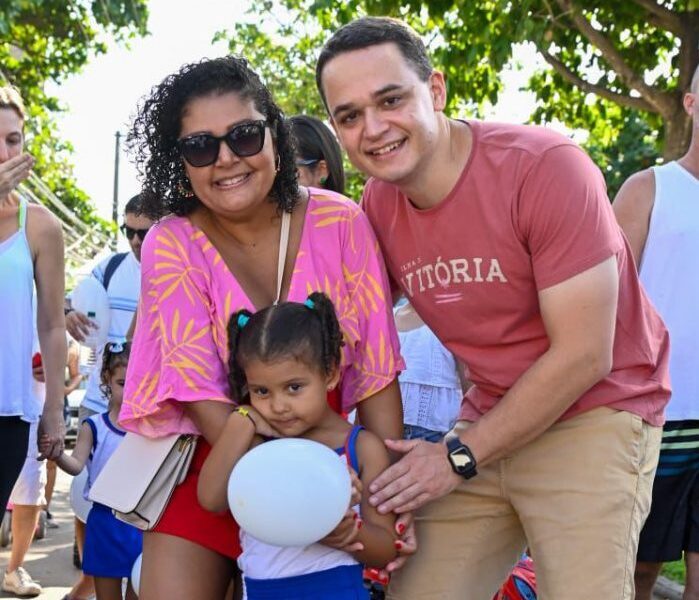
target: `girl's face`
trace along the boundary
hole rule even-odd
[[[263,146],[259,153],[246,157],[237,156],[224,141],[220,142],[218,157],[212,165],[195,167],[184,161],[185,170],[193,191],[202,203],[217,215],[231,218],[248,216],[256,210],[262,202],[266,202],[276,175],[276,152],[269,128],[267,126]],[[265,116],[258,111],[251,100],[243,99],[235,92],[209,95],[192,99],[185,107],[181,121],[180,139],[197,134],[209,134],[220,138],[237,125],[253,121],[264,120]]]
[[[111,391],[110,406],[121,406],[123,399],[123,394],[125,382],[126,368],[125,366],[117,366],[111,372],[108,381]]]
[[[23,131],[23,122],[18,113],[12,108],[4,107],[0,109],[0,164],[22,153],[24,140]]]
[[[338,383],[339,371],[329,376],[294,358],[288,358],[269,363],[254,359],[244,366],[251,404],[273,428],[285,437],[298,437],[320,424],[329,409],[327,402],[327,391]]]

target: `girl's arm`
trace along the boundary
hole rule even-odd
[[[69,379],[64,389],[64,396],[68,396],[73,391],[78,388],[82,380],[82,376],[79,370],[79,353],[77,344],[71,344],[68,348],[67,364]]]
[[[200,504],[206,509],[213,512],[219,512],[227,509],[227,491],[228,481],[233,468],[244,454],[249,450],[255,438],[256,426],[252,418],[238,412],[234,412],[229,414],[224,426],[204,464],[199,476],[197,492]]]
[[[83,469],[86,463],[93,445],[93,436],[91,427],[84,421],[80,428],[74,449],[71,455],[68,455],[64,452],[55,460],[56,464],[64,471],[69,474],[75,476],[79,474]]]
[[[380,514],[368,501],[369,495],[368,486],[371,481],[390,465],[388,452],[381,440],[369,431],[361,431],[357,440],[357,449],[360,468],[360,478],[363,484],[361,504],[361,515],[357,520],[347,516],[330,535],[321,542],[350,552],[356,560],[370,567],[384,568],[397,554],[394,530],[395,518],[394,513]]]

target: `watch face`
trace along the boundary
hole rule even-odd
[[[460,471],[470,466],[472,462],[471,458],[468,455],[464,450],[459,449],[451,453],[452,461],[456,469]]]

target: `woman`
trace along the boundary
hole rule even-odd
[[[0,337],[3,341],[0,345],[0,519],[4,514],[6,503],[27,455],[30,423],[40,421],[39,430],[50,437],[50,447],[45,456],[55,458],[63,449],[64,424],[63,413],[63,372],[66,359],[65,325],[62,311],[64,287],[64,264],[63,241],[60,223],[49,211],[39,205],[30,205],[15,193],[16,186],[27,178],[34,162],[31,156],[23,152],[25,112],[19,93],[13,87],[0,87]],[[33,286],[37,290],[37,328],[46,382],[46,397],[43,412],[31,392],[32,369],[33,309]]]
[[[152,437],[176,432],[201,434],[190,472],[183,483],[177,487],[157,527],[145,534],[140,599],[221,599],[229,583],[233,561],[239,553],[237,527],[228,513],[217,515],[204,511],[195,499],[198,471],[233,407],[227,383],[227,323],[232,313],[244,308],[254,312],[279,300],[303,301],[312,290],[325,291],[334,301],[347,342],[343,349],[341,394],[344,410],[356,407],[364,425],[382,437],[400,437],[402,428],[400,399],[396,377],[402,366],[392,319],[386,274],[367,220],[354,203],[332,192],[297,187],[295,153],[287,123],[269,93],[243,58],[227,57],[188,65],[156,86],[139,111],[129,139],[143,177],[144,212],[154,219],[163,218],[149,233],[142,249],[142,294],[120,423],[127,429]],[[289,223],[288,250],[284,253],[281,235],[284,223]]]
[[[330,129],[320,120],[314,117],[305,115],[298,115],[290,118],[291,129],[295,139],[297,148],[297,155],[296,160],[299,183],[304,186],[322,188],[344,194],[345,180],[341,151],[338,143]]]

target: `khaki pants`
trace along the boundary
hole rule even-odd
[[[491,600],[524,549],[528,546],[534,560],[540,600],[631,600],[634,595],[633,577],[639,532],[649,511],[653,478],[657,464],[662,431],[630,413],[599,408],[554,425],[547,432],[506,458],[483,467],[475,478],[465,482],[447,496],[425,506],[416,516],[419,551],[393,578],[388,591],[389,600]]]

